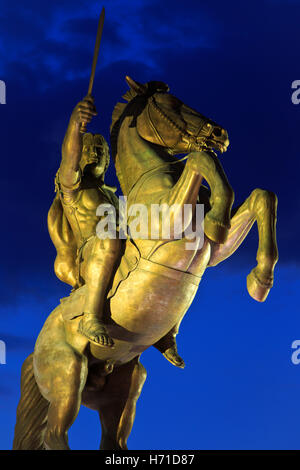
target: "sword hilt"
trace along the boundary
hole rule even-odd
[[[80,126],[80,133],[83,134],[87,132],[87,124],[88,123],[82,122]],[[91,96],[91,89],[92,87],[90,83],[88,92],[86,97]]]

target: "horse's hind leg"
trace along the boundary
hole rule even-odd
[[[85,389],[83,393],[83,404],[99,412],[102,430],[102,434],[100,446],[101,450],[127,450],[127,440],[131,431],[135,417],[136,403],[139,397],[146,378],[146,371],[138,357],[128,363],[117,368],[109,375],[107,376],[105,385],[98,390],[94,390]]]
[[[78,413],[81,402],[81,393],[86,381],[87,371],[87,362],[86,357],[79,354],[67,345],[60,349],[56,349],[52,357],[46,359],[50,360],[51,367],[44,368],[41,362],[37,366],[38,376],[40,376],[39,385],[41,390],[46,399],[50,402],[48,413],[48,419],[44,442],[47,450],[69,450],[67,432],[73,423]]]
[[[257,222],[259,238],[259,244],[257,254],[257,266],[250,273],[247,278],[247,286],[249,294],[256,300],[261,301],[265,300],[273,284],[273,278],[274,268],[278,258],[278,253],[276,239],[276,222],[277,198],[275,194],[271,192],[259,189],[255,189],[243,204],[240,206],[231,220],[231,228],[226,243],[212,245],[212,252],[209,266],[214,266],[233,254],[246,237],[255,221]]]

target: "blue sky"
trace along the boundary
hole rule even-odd
[[[112,108],[127,88],[123,77],[127,74],[139,81],[158,80],[166,81],[174,94],[186,103],[222,125],[228,130],[231,143],[228,152],[221,157],[224,169],[235,191],[237,204],[241,203],[255,187],[273,190],[278,196],[278,241],[280,258],[275,275],[275,285],[266,302],[259,305],[248,296],[245,285],[247,275],[254,265],[257,242],[256,227],[237,253],[223,264],[207,271],[195,300],[183,322],[178,340],[180,352],[188,364],[184,371],[174,369],[154,349],[143,353],[142,361],[149,373],[138,406],[136,421],[129,442],[131,449],[193,448],[206,449],[300,449],[298,439],[300,367],[291,363],[291,342],[300,338],[299,303],[300,256],[299,249],[300,228],[299,217],[300,201],[296,178],[299,173],[299,127],[300,107],[291,103],[291,83],[300,78],[299,51],[300,1],[257,0],[247,3],[230,0],[207,3],[199,0],[175,1],[92,1],[64,0],[47,3],[34,0],[9,2],[1,0],[0,19],[0,77],[7,85],[7,105],[0,105],[1,127],[2,250],[0,296],[0,338],[7,342],[7,365],[0,365],[0,449],[11,448],[19,386],[20,367],[25,357],[32,351],[36,337],[46,317],[69,290],[55,278],[52,267],[55,254],[47,232],[46,216],[53,197],[53,181],[60,159],[60,147],[72,108],[86,93],[98,18],[102,5],[107,9],[94,93],[99,114],[89,129],[108,137]],[[95,413],[83,408],[70,433],[71,446],[75,449],[97,448],[99,439],[98,419]],[[106,181],[113,184],[115,177],[111,167]]]

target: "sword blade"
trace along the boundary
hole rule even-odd
[[[88,90],[88,95],[91,95],[92,93],[93,86],[96,68],[98,57],[100,46],[103,28],[105,15],[105,10],[103,6],[100,16],[98,24],[96,40],[93,59],[91,72]]]

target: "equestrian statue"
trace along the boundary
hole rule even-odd
[[[76,105],[72,112],[62,146],[62,158],[55,180],[55,197],[48,214],[49,233],[57,252],[54,267],[57,277],[72,288],[70,295],[62,299],[46,320],[36,342],[34,350],[23,363],[21,374],[21,397],[18,405],[13,450],[69,450],[68,431],[74,422],[82,404],[98,412],[102,428],[100,450],[125,450],[134,421],[136,405],[146,378],[146,371],[140,360],[142,352],[154,345],[173,366],[184,368],[185,364],[177,351],[176,338],[181,321],[192,303],[205,270],[222,262],[236,251],[256,221],[259,239],[255,266],[247,277],[247,288],[251,297],[260,302],[265,301],[273,284],[274,267],[278,259],[276,239],[276,221],[277,197],[270,190],[254,189],[244,203],[233,209],[234,195],[217,155],[225,152],[229,145],[228,133],[224,128],[187,105],[169,92],[168,85],[157,80],[142,84],[126,76],[128,91],[113,109],[110,136],[111,155],[122,193],[123,206],[115,193],[117,189],[105,184],[105,174],[110,162],[109,147],[102,135],[87,132],[86,127],[97,113],[94,100],[91,94],[104,19],[104,9],[100,16],[91,77],[87,96]],[[203,210],[203,219],[199,226],[199,207]],[[157,207],[168,210],[157,213],[152,210]],[[170,229],[165,231],[166,219]],[[143,215],[137,218],[138,210]]]
[[[73,110],[62,148],[62,161],[56,177],[56,195],[48,215],[49,232],[57,250],[55,271],[60,280],[72,286],[72,293],[61,301],[47,319],[38,337],[34,351],[24,362],[21,375],[21,396],[17,411],[14,449],[68,449],[68,430],[76,418],[81,404],[99,412],[102,429],[100,449],[124,449],[134,421],[136,403],[146,378],[146,371],[140,361],[141,353],[153,345],[175,366],[184,368],[184,361],[177,353],[176,338],[180,323],[192,302],[205,269],[218,264],[232,255],[241,244],[256,221],[259,238],[256,265],[246,279],[249,295],[260,302],[265,300],[273,284],[273,274],[278,255],[276,240],[276,218],[277,198],[273,192],[256,188],[239,208],[232,209],[234,194],[220,163],[217,152],[224,153],[230,143],[225,129],[186,105],[171,93],[166,83],[155,81],[142,84],[126,76],[129,89],[124,96],[125,102],[117,103],[112,114],[111,135],[112,156],[128,212],[127,226],[134,217],[129,208],[142,205],[147,211],[150,220],[152,204],[167,205],[171,222],[181,216],[186,204],[192,207],[191,217],[183,218],[182,237],[171,230],[168,240],[164,235],[151,239],[151,232],[135,239],[129,230],[126,237],[107,238],[100,238],[97,233],[97,208],[104,203],[119,208],[114,190],[103,182],[109,160],[109,148],[101,135],[81,132],[81,123],[89,123],[96,114],[95,102],[88,95]],[[198,205],[204,206],[204,236],[193,229]],[[152,217],[151,226],[156,224],[159,234],[162,220]],[[186,154],[185,160],[176,156]],[[187,250],[187,242],[194,247]]]

